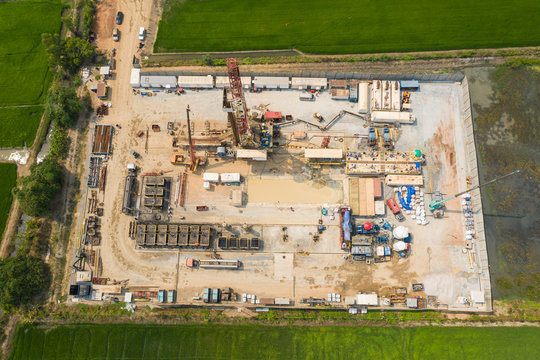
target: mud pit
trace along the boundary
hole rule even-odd
[[[98,193],[98,201],[103,202],[102,239],[99,250],[103,266],[99,277],[127,281],[127,289],[176,289],[179,303],[202,303],[193,296],[200,296],[204,287],[231,287],[237,293],[255,294],[259,297],[289,297],[297,306],[304,297],[326,298],[328,293],[337,292],[344,298],[362,292],[386,293],[394,286],[411,288],[411,283],[422,282],[425,286],[425,294],[437,296],[441,304],[460,310],[482,310],[482,307],[467,307],[458,303],[458,297],[470,297],[471,291],[482,290],[480,278],[484,275],[463,251],[464,243],[463,216],[459,200],[447,202],[446,218],[439,220],[428,217],[430,224],[421,227],[408,215],[404,224],[412,234],[412,250],[409,257],[399,260],[395,254],[389,262],[373,264],[351,260],[348,252],[341,251],[339,216],[332,211],[340,205],[348,205],[347,177],[340,166],[323,167],[314,182],[300,150],[280,147],[265,162],[209,158],[208,164],[196,173],[187,173],[185,207],[174,205],[176,179],[184,171],[184,167],[169,163],[174,152],[188,156],[186,148],[172,148],[172,136],[166,131],[167,123],[173,121],[180,140],[185,142],[187,104],[192,110],[191,116],[195,141],[204,142],[202,134],[208,127],[221,131],[227,129],[227,116],[222,110],[222,90],[187,91],[181,96],[156,91],[151,98],[134,95],[129,84],[132,56],[137,50],[137,28],[142,25],[152,29],[151,20],[138,14],[152,11],[150,4],[143,2],[121,8],[125,15],[121,42],[114,44],[118,51],[115,75],[108,83],[112,89],[110,114],[100,120],[100,124],[122,126],[115,129],[112,154],[106,163],[108,167],[105,191]],[[450,194],[467,189],[466,178],[470,173],[465,146],[462,100],[463,95],[460,83],[423,83],[419,91],[411,94],[411,105],[418,121],[412,125],[403,125],[395,130],[397,151],[424,150],[427,164],[423,169],[425,193],[437,190]],[[171,178],[171,214],[162,213],[162,219],[177,223],[212,224],[216,231],[262,239],[262,249],[257,251],[225,251],[218,249],[214,239],[210,251],[183,249],[138,249],[128,235],[129,225],[134,218],[121,213],[126,165],[132,162],[139,167],[139,182],[143,173],[162,173]],[[356,104],[332,100],[328,91],[322,92],[315,102],[300,102],[297,91],[285,90],[246,94],[248,107],[268,103],[269,109],[313,121],[312,114],[317,111],[327,120],[342,110],[355,112]],[[345,116],[323,134],[330,137],[328,147],[357,152],[365,146],[368,125],[357,117]],[[191,269],[185,266],[188,258],[209,258],[213,256],[242,261],[240,270]],[[203,171],[219,173],[239,172],[243,180],[240,185],[212,185],[210,190],[203,189]],[[294,130],[305,130],[311,146],[321,147],[322,134],[315,126],[298,123],[282,130],[287,140]],[[245,193],[245,201],[239,208],[231,205],[233,189]],[[106,51],[113,43],[99,39],[106,29],[98,35],[98,44]],[[314,240],[320,220],[327,229]],[[393,196],[392,188],[384,186],[383,199]],[[140,159],[132,158],[129,149],[142,154]],[[330,211],[330,215],[320,215],[324,203]],[[208,205],[208,211],[196,212],[198,205]],[[385,216],[386,221],[398,225],[393,216]],[[160,125],[161,132],[152,132],[151,125]],[[356,223],[379,220],[357,218]],[[233,227],[223,230],[223,222]],[[109,21],[98,17],[98,24]],[[137,137],[138,131],[149,134]]]

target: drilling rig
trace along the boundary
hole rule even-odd
[[[235,145],[243,148],[258,147],[253,134],[249,126],[248,112],[240,76],[238,64],[236,58],[227,58],[227,68],[232,98],[231,104],[234,112],[229,113],[229,119],[233,132],[233,136]]]

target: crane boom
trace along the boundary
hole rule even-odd
[[[440,200],[436,200],[429,202],[428,206],[431,211],[441,208],[444,203],[450,200],[469,192],[479,188],[493,183],[501,180],[512,175],[516,174],[520,172],[520,170],[516,170],[512,172],[497,178],[491,180],[483,184],[480,184],[472,188],[462,192],[453,195],[444,199]]]
[[[195,150],[192,138],[191,132],[190,117],[189,118],[190,109],[189,104],[186,109],[187,117],[187,128],[188,134],[189,146],[190,152],[191,166],[195,166],[196,161],[195,154]]]

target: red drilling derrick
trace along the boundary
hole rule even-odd
[[[233,106],[236,131],[238,137],[237,140],[241,145],[246,145],[251,139],[248,123],[247,113],[248,114],[241,81],[238,64],[236,58],[227,58],[227,67],[232,97],[232,106]]]

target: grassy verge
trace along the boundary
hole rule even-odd
[[[17,173],[17,167],[15,164],[7,163],[0,163],[0,239],[2,235],[4,230],[11,206],[13,198],[11,192],[16,183]]]
[[[14,107],[0,108],[0,147],[22,147],[25,145],[30,148],[34,141],[44,109],[40,104],[35,106],[21,107]]]
[[[107,358],[182,359],[202,358],[251,359],[352,359],[368,357],[379,359],[437,358],[443,353],[445,359],[483,358],[497,359],[518,358],[534,358],[540,338],[540,329],[527,327],[513,328],[432,327],[412,328],[386,327],[345,327],[331,326],[323,327],[232,325],[199,324],[179,325],[118,324],[39,326],[27,324],[19,327],[15,335],[12,352],[8,359],[12,360],[41,358],[46,359],[103,359]]]
[[[480,0],[473,2],[465,0],[456,0],[451,3],[441,0],[420,0],[415,2],[389,1],[385,2],[336,0],[329,2],[325,0],[298,1],[278,0],[255,3],[249,0],[237,0],[189,1],[169,0],[165,6],[154,48],[154,52],[184,52],[288,49],[292,47],[308,53],[333,54],[391,52],[513,47],[539,45],[540,31],[540,3],[535,0],[523,0],[511,4],[503,0]]]

